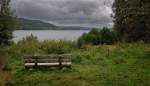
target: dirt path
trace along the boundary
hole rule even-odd
[[[7,71],[3,71],[4,66],[0,65],[0,86],[6,86],[6,85],[10,79],[10,73]]]

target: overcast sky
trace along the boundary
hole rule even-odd
[[[113,0],[12,0],[12,4],[11,5],[16,12],[16,15],[20,17],[35,19],[39,19],[45,21],[46,21],[59,25],[74,25],[91,26],[102,26],[111,25],[112,23],[112,19],[110,16],[110,14],[112,13],[111,6],[112,2],[113,4]]]

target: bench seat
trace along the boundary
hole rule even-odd
[[[59,66],[59,65],[58,61],[57,63],[37,63],[37,66]],[[23,65],[28,66],[35,66],[35,63],[26,63]],[[68,66],[72,64],[71,62],[63,62],[62,65],[68,65]]]

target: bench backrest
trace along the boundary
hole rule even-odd
[[[26,64],[27,63],[49,63],[62,62],[71,62],[71,57],[70,56],[58,55],[40,55],[36,56],[34,55],[32,56],[25,56],[24,60]]]
[[[30,68],[35,67],[33,68],[46,67],[60,67],[58,68],[62,69],[62,67],[66,67],[70,68],[72,63],[71,61],[71,57],[67,55],[40,55],[36,56],[38,55],[28,56],[30,55],[24,57],[25,68]]]

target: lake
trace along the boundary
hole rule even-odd
[[[86,33],[90,31],[88,30],[17,30],[13,32],[14,39],[12,39],[16,42],[26,37],[26,36],[30,36],[31,34],[37,37],[40,41],[49,40],[68,40],[72,41],[76,40],[84,33]]]

